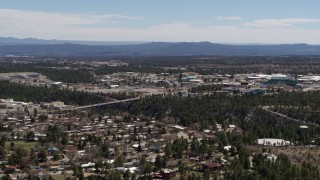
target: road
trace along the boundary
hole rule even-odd
[[[287,115],[272,111],[268,109],[270,107],[268,106],[265,106],[261,107],[261,109],[267,112],[271,113],[275,115],[280,116],[289,120],[299,123],[312,125],[319,126],[319,124],[314,123],[310,122],[306,122],[301,120],[289,117]]]
[[[140,97],[136,97],[138,98],[133,98],[121,100],[114,101],[110,102],[102,103],[95,104],[82,106],[74,107],[63,109],[66,110],[73,110],[84,109],[89,108],[102,106],[121,103],[128,102],[130,102],[135,101],[140,99]]]

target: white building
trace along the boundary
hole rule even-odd
[[[257,142],[259,145],[270,146],[284,146],[292,144],[289,142],[291,141],[287,141],[282,139],[264,138],[262,139],[258,139]]]

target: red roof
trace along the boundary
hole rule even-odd
[[[207,163],[203,165],[206,166],[208,168],[216,168],[221,166],[222,165],[216,162],[211,162],[213,163]]]
[[[17,166],[6,166],[6,168],[11,169],[17,169]]]

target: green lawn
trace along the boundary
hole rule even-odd
[[[36,142],[32,142],[18,141],[13,141],[14,145],[14,147],[21,147],[26,149],[29,150],[35,146]],[[11,150],[10,149],[11,142],[10,141],[5,143],[7,144],[5,145],[7,150]]]

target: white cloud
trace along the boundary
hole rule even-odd
[[[9,9],[0,9],[0,23],[4,26],[12,25],[16,26],[20,25],[27,28],[32,25],[39,26],[44,25],[49,26],[53,25],[54,26],[62,26],[85,25],[91,25],[103,23],[109,23],[118,22],[124,20],[134,20],[143,19],[143,17],[137,16],[129,16],[114,14],[78,14],[56,13],[39,12],[31,11],[25,11]]]
[[[157,26],[152,28],[152,30],[146,30],[145,34],[149,33],[150,39],[159,39],[165,41],[207,41],[223,43],[301,43],[320,44],[320,38],[319,36],[320,30],[309,30],[297,28],[269,28],[263,29],[249,28],[245,28],[234,26],[213,26],[198,28],[192,26],[186,23],[177,23],[173,24],[169,24]]]
[[[216,26],[212,25],[204,26],[197,26],[191,23],[179,22],[175,23],[163,24],[144,28],[130,27],[115,27],[112,23],[134,21],[143,18],[138,16],[110,15],[82,14],[49,13],[41,12],[24,11],[16,10],[0,9],[0,36],[9,36],[22,38],[33,37],[47,39],[80,40],[107,41],[199,41],[208,41],[222,43],[305,43],[320,44],[320,29],[306,29],[294,27],[282,26],[268,26],[264,28],[257,28],[250,26]],[[292,24],[306,22],[306,20],[284,21],[288,24]],[[314,19],[308,22],[318,21]]]
[[[243,25],[248,26],[260,28],[273,27],[293,27],[297,24],[306,23],[320,23],[320,19],[296,18],[288,18],[286,19],[268,19],[256,20],[252,22],[248,23],[246,23]]]
[[[221,20],[241,20],[244,18],[237,16],[219,16],[214,19]]]

